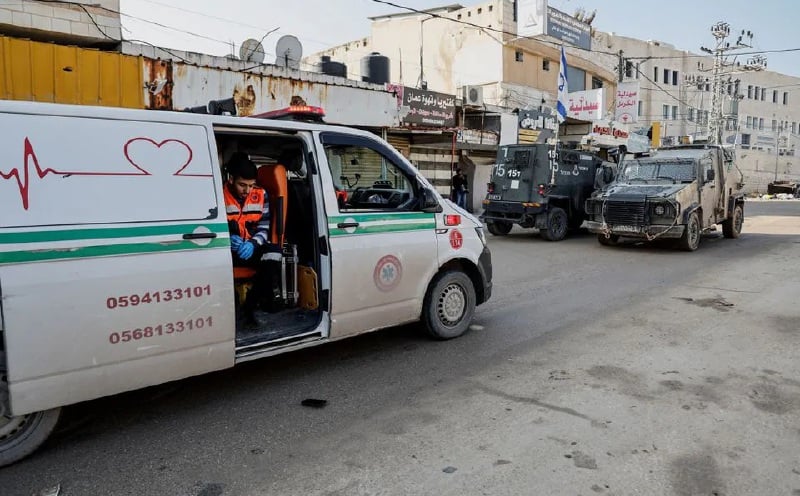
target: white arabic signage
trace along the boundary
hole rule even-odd
[[[595,121],[592,126],[592,131],[589,136],[591,137],[594,144],[603,147],[612,147],[625,146],[628,153],[643,153],[649,151],[649,139],[644,135],[631,132],[627,124],[614,121]]]
[[[546,34],[547,20],[547,0],[519,0],[517,3],[517,36],[524,37],[536,36]]]
[[[638,81],[632,82],[619,82],[617,88],[615,106],[615,120],[625,123],[633,123],[638,121],[638,107],[640,86]]]
[[[603,119],[603,98],[604,93],[602,88],[598,89],[574,92],[568,93],[567,110],[567,116],[570,118],[583,121],[593,121]]]

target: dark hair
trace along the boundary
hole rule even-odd
[[[257,178],[257,167],[249,158],[248,154],[241,152],[235,152],[228,161],[225,167],[226,172],[233,178],[239,178],[247,180],[253,180]]]

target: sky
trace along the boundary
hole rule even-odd
[[[302,42],[303,56],[369,35],[370,23],[368,17],[407,11],[370,0],[121,0],[123,38],[142,41],[164,47],[217,55],[238,54],[241,43],[248,38],[263,39],[267,63],[274,61],[276,41],[283,35],[292,34]],[[710,26],[719,21],[729,22],[733,32],[750,29],[755,35],[751,43],[756,50],[775,50],[800,48],[800,36],[796,35],[796,23],[800,16],[800,2],[781,0],[659,0],[550,0],[549,5],[570,14],[581,8],[589,12],[598,10],[592,26],[598,30],[646,40],[653,39],[671,44],[677,48],[700,53],[700,46],[712,46],[714,40],[710,32]],[[769,70],[800,77],[800,50],[791,52],[767,54]],[[484,2],[471,0],[388,0],[395,4],[422,9],[457,3],[468,6]]]

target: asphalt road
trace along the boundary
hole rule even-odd
[[[515,230],[506,238],[489,237],[495,266],[495,295],[478,310],[475,328],[461,338],[447,342],[429,341],[412,325],[247,364],[235,369],[71,407],[61,431],[35,456],[0,471],[0,495],[30,495],[58,485],[62,496],[119,495],[564,495],[800,495],[800,291],[800,201],[747,203],[744,235],[735,241],[711,233],[695,254],[631,243],[603,248],[587,233],[556,243],[545,242],[530,231]],[[314,409],[299,405],[306,397],[328,400],[326,408]]]

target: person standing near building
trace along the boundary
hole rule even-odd
[[[468,188],[467,179],[461,168],[458,168],[451,181],[451,186],[453,191],[455,202],[458,206],[466,210],[467,208],[467,200]]]

